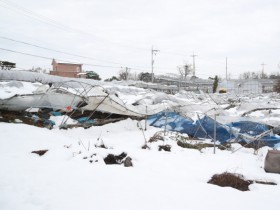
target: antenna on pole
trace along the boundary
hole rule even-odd
[[[154,81],[154,75],[153,71],[154,59],[154,55],[158,54],[156,53],[160,51],[158,50],[153,49],[153,45],[152,47],[151,52],[151,70],[152,76],[151,74],[152,78],[152,84]]]
[[[194,52],[191,56],[193,59],[193,76],[195,76],[195,68],[196,70],[195,65],[195,57],[199,55],[195,55]]]

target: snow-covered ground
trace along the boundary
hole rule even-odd
[[[167,133],[164,141],[147,143],[150,149],[141,149],[154,134],[162,129],[147,126],[147,130],[142,130],[146,122],[127,119],[122,121],[101,126],[91,127],[87,129],[77,128],[62,130],[56,126],[51,130],[23,124],[17,124],[0,122],[0,210],[74,210],[81,209],[85,210],[136,209],[164,209],[168,210],[185,209],[242,209],[246,210],[279,209],[280,205],[278,198],[280,194],[280,175],[264,172],[264,159],[269,148],[265,146],[256,152],[252,149],[244,148],[240,149],[240,144],[233,144],[231,150],[217,150],[215,155],[212,148],[200,150],[186,149],[178,146],[171,133]],[[138,88],[118,85],[107,85],[108,90],[115,91],[125,103],[133,103],[137,101],[141,103],[177,103],[187,110],[204,112],[213,102],[215,95],[211,99],[205,95],[194,95],[184,92],[172,96]],[[276,182],[277,185],[250,184],[250,191],[243,192],[229,187],[221,187],[207,183],[214,174],[229,172],[242,174],[246,179]],[[267,95],[257,98],[241,98],[242,103],[231,109],[220,111],[219,116],[225,121],[238,117],[247,110],[250,103],[273,104],[274,108],[279,106],[276,99]],[[4,81],[0,85],[0,99],[16,93],[31,93],[39,84],[23,83],[16,88]],[[106,165],[103,159],[109,154],[118,155],[125,151],[132,159],[133,167],[125,167],[121,165]],[[279,111],[273,109],[274,115],[265,111],[252,113],[249,117],[253,119],[261,118],[267,120],[270,115],[276,125],[278,122]],[[171,152],[163,151],[158,151],[158,145],[171,144]],[[43,157],[30,152],[38,150],[48,150]],[[59,124],[61,117],[51,118]],[[103,143],[107,148],[98,147]],[[217,96],[221,101],[223,96]]]

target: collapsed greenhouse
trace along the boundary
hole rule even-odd
[[[274,147],[278,147],[280,141],[275,128],[264,123],[245,120],[237,120],[226,123],[222,123],[210,116],[209,113],[197,112],[194,114],[188,113],[191,104],[185,103],[176,103],[164,102],[145,105],[140,103],[128,104],[118,97],[117,93],[109,93],[104,87],[76,81],[65,81],[61,82],[50,82],[44,85],[38,85],[37,89],[31,93],[25,94],[8,94],[0,99],[1,121],[14,121],[19,118],[22,122],[29,122],[29,124],[38,124],[44,127],[51,128],[55,123],[48,119],[52,115],[63,115],[64,119],[59,128],[86,127],[101,125],[125,119],[128,117],[140,120],[145,119],[152,126],[164,128],[166,130],[175,131],[188,134],[191,138],[210,139],[217,141],[222,144],[228,142],[242,142],[245,144],[260,144]],[[208,104],[207,107],[210,111],[217,113],[222,109],[216,104],[212,105]],[[21,85],[20,82],[11,81],[1,85],[16,86]],[[77,121],[75,125],[68,123],[68,119],[73,119]],[[203,103],[195,105],[202,109]]]

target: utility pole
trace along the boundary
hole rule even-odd
[[[154,75],[153,71],[154,59],[154,55],[158,54],[156,53],[160,51],[158,50],[153,49],[153,45],[152,47],[151,52],[151,68],[152,72],[151,70],[152,76],[151,74],[152,78],[152,84],[154,81]]]
[[[265,76],[264,75],[264,66],[267,65],[263,63],[261,64],[262,66],[262,73],[261,77]]]
[[[193,59],[193,76],[195,76],[195,57],[199,55],[195,55],[194,52],[191,56]]]
[[[131,68],[125,67],[126,80],[128,80],[128,72],[130,69]]]
[[[228,71],[227,60],[227,56],[226,58],[226,81],[228,80],[228,76],[227,69]]]

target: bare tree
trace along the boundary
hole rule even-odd
[[[190,64],[186,64],[181,67],[178,67],[178,71],[182,78],[183,76],[185,80],[187,76],[192,72],[191,65]]]
[[[122,68],[119,72],[118,78],[121,80],[128,80],[130,73],[130,69],[126,67],[127,68]]]
[[[44,69],[40,67],[36,67],[35,69],[34,65],[29,71],[33,72],[42,73],[47,73],[47,69]]]
[[[249,79],[251,77],[251,73],[249,72],[245,72],[239,75],[240,80],[241,79]]]
[[[260,72],[245,72],[239,75],[239,78],[242,79],[266,79],[270,77],[265,73],[262,71],[258,71]]]
[[[13,68],[16,68],[16,64],[8,61],[0,61],[0,66],[2,70],[9,70]]]
[[[142,72],[138,75],[138,79],[141,81],[147,82],[151,82],[152,80],[152,74],[147,72]]]

